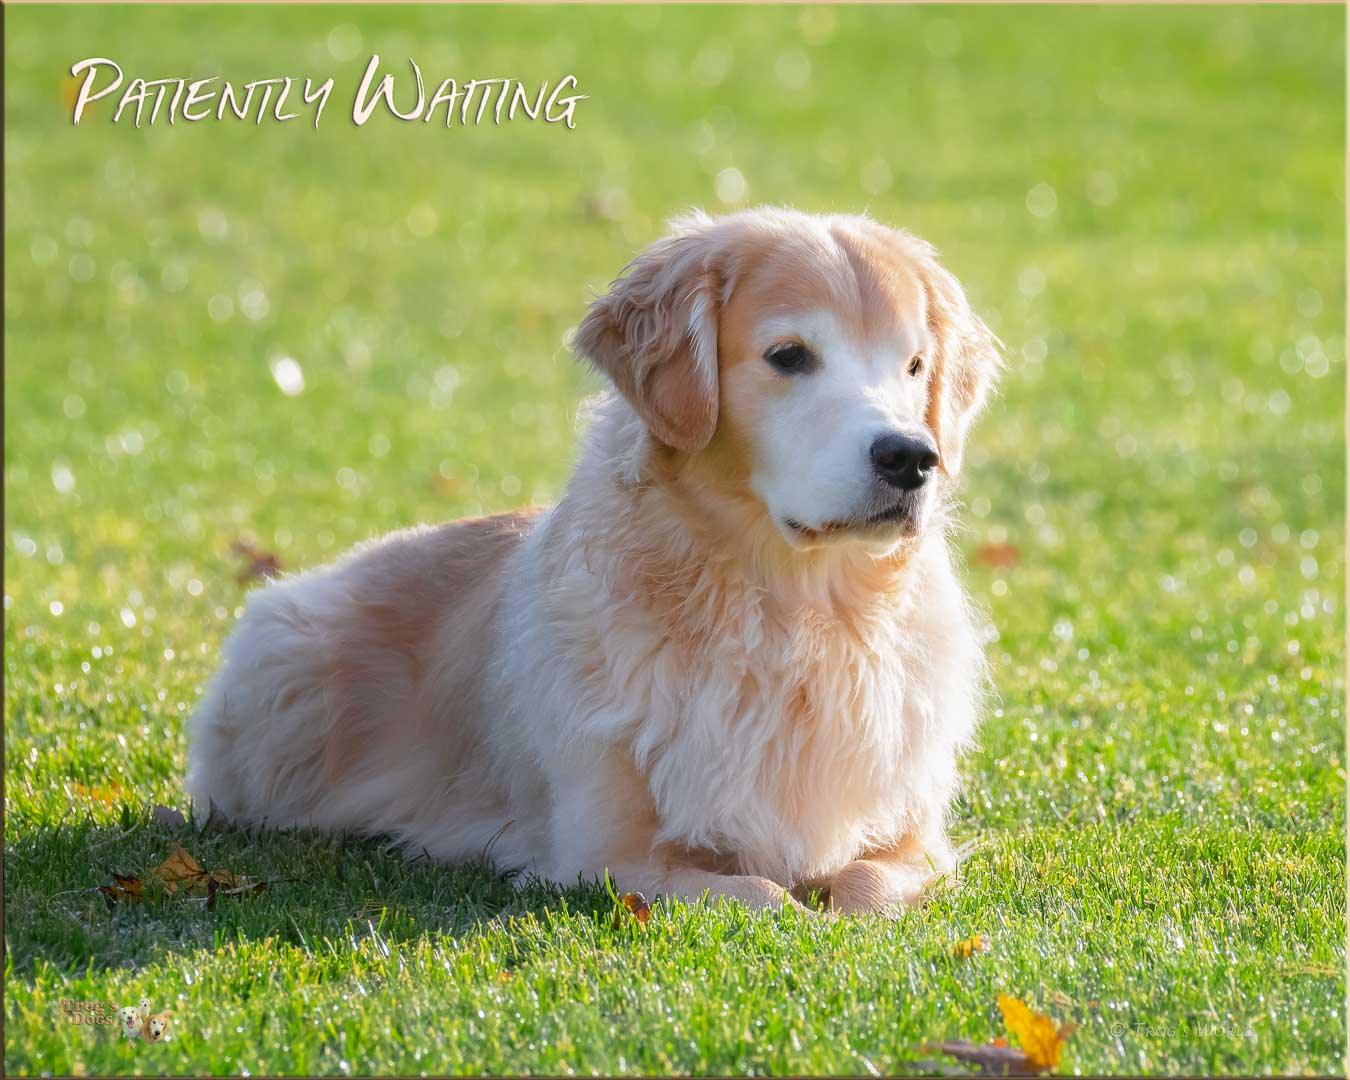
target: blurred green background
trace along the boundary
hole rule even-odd
[[[859,1072],[906,1069],[925,1040],[999,1035],[998,991],[1083,1025],[1064,1054],[1073,1072],[1340,1072],[1345,1041],[1344,501],[1345,481],[1345,14],[1340,7],[101,7],[5,7],[5,1059],[7,1071]],[[895,923],[819,926],[676,908],[647,939],[612,930],[602,892],[515,892],[489,873],[404,867],[374,844],[180,835],[148,821],[150,804],[182,805],[183,724],[247,593],[231,545],[242,538],[303,569],[390,528],[556,498],[574,460],[576,405],[598,387],[561,344],[588,301],[675,211],[763,203],[872,214],[933,240],[1008,349],[1009,373],[967,456],[960,548],[973,594],[989,615],[996,702],[953,831],[978,845],[961,887]],[[323,121],[112,124],[113,97],[71,126],[72,62],[111,56],[129,77],[335,78]],[[372,52],[408,101],[411,55],[427,78],[579,79],[576,125],[350,122],[352,94]],[[255,876],[292,879],[256,903],[207,912],[168,904],[109,913],[90,888],[163,859],[176,841]],[[61,1021],[59,999],[136,1000],[173,1001],[180,1018],[173,1042],[147,1047]],[[993,951],[957,965],[950,942],[987,933]]]

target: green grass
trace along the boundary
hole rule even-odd
[[[4,1065],[7,1073],[898,1072],[924,1068],[926,1040],[1000,1035],[999,992],[1079,1023],[1062,1060],[1069,1072],[1341,1072],[1345,1044],[1344,11],[1313,8],[382,9],[6,9]],[[890,924],[659,906],[648,928],[614,924],[603,888],[517,890],[485,868],[407,867],[378,843],[293,835],[190,835],[150,823],[150,805],[183,806],[184,722],[246,597],[229,544],[247,536],[303,568],[390,528],[555,498],[574,458],[573,412],[593,384],[560,347],[589,295],[683,206],[717,206],[716,175],[735,166],[752,200],[871,212],[935,240],[1009,349],[1008,379],[968,453],[962,549],[970,588],[998,631],[989,651],[999,696],[972,759],[953,833],[977,845],[961,884]],[[94,54],[115,57],[129,75],[336,76],[324,123],[112,126],[106,101],[74,129],[61,83],[71,62]],[[574,131],[530,124],[474,129],[348,120],[353,87],[371,50],[392,64],[411,54],[431,79],[509,74],[537,80],[575,72],[585,94]],[[203,861],[273,881],[265,896],[215,907],[166,900],[110,913],[92,890],[116,872],[146,871],[181,841]],[[60,999],[128,1004],[145,995],[176,1013],[173,1041],[150,1047],[63,1020]],[[282,354],[302,364],[305,392],[283,397],[268,368]],[[958,962],[951,943],[987,934],[990,952]],[[1043,183],[1056,192],[1049,216],[1028,212],[1028,193]],[[1016,546],[1014,567],[979,558],[988,544]],[[71,785],[115,789],[107,807]]]

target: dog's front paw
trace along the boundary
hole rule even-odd
[[[892,914],[904,901],[896,894],[890,875],[882,865],[868,860],[856,860],[843,868],[830,883],[830,903],[833,910],[843,914],[869,913]]]

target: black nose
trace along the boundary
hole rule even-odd
[[[914,490],[923,485],[939,460],[939,455],[931,442],[920,438],[894,433],[880,435],[873,443],[870,450],[870,457],[877,474],[890,485],[906,491]]]

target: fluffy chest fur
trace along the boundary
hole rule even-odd
[[[690,649],[670,640],[649,643],[663,659],[633,689],[644,703],[631,714],[633,757],[648,776],[661,825],[659,839],[735,855],[742,871],[794,883],[829,875],[872,845],[893,841],[913,827],[928,800],[937,743],[944,742],[919,643],[904,636],[897,620],[880,618],[859,636],[832,619],[800,614],[783,620],[762,598],[741,596],[738,603],[725,603],[724,633],[717,645]]]
[[[516,622],[507,632],[526,646],[515,655],[551,658],[513,681],[526,687],[520,704],[548,702],[557,742],[541,756],[566,759],[579,743],[616,748],[630,757],[648,789],[658,825],[655,840],[733,857],[740,871],[794,884],[826,877],[859,855],[940,819],[954,789],[956,756],[972,732],[979,656],[941,536],[926,541],[884,585],[865,581],[856,596],[839,598],[828,579],[781,591],[747,574],[736,560],[710,559],[662,513],[668,532],[653,534],[636,515],[573,516],[565,511],[548,521],[535,539],[540,577],[523,588],[545,603],[532,628]]]

